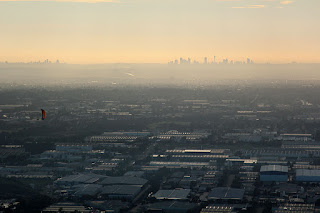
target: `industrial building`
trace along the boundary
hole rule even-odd
[[[276,138],[277,140],[288,141],[312,141],[312,134],[280,134],[280,136]]]
[[[258,149],[248,150],[246,149],[242,150],[243,157],[244,156],[249,157],[282,157],[299,158],[303,157],[306,158],[310,156],[311,155],[315,157],[320,157],[320,150],[302,149],[297,149],[299,150],[293,149],[281,148],[279,149]]]
[[[301,169],[297,169],[296,172],[296,181],[301,182],[320,182],[320,170],[315,170]]]
[[[313,204],[302,204],[286,203],[288,204],[283,204],[277,208],[274,208],[272,212],[275,213],[295,213],[299,212],[308,213],[314,213],[315,211],[315,205]]]
[[[247,208],[247,204],[212,204],[202,209],[200,213],[231,213],[240,212],[240,210],[246,210]]]
[[[188,141],[198,141],[204,138],[207,138],[210,134],[206,132],[180,132],[176,130],[171,130],[169,131],[164,133],[160,133],[160,134],[153,137],[152,137],[153,139],[164,140],[172,140],[179,141],[183,139],[187,140]]]
[[[198,149],[200,150],[192,149],[174,149],[170,150],[166,150],[166,154],[171,154],[184,155],[182,154],[188,155],[192,155],[199,154],[204,155],[202,154],[209,155],[209,154],[216,155],[221,155],[230,153],[230,149],[212,149],[206,150]]]
[[[101,196],[104,197],[106,197],[112,199],[118,199],[133,200],[138,194],[141,190],[141,187],[137,186],[127,185],[111,185],[107,186],[104,186],[101,192]]]
[[[263,165],[265,166],[261,166],[260,173],[260,181],[267,182],[286,182],[288,179],[288,168],[287,166],[275,165]]]
[[[295,149],[308,150],[306,149],[313,150],[319,150],[320,148],[320,144],[319,142],[311,141],[283,141],[282,144],[281,148],[284,149]]]
[[[169,213],[175,212],[184,213],[193,212],[197,212],[197,204],[193,203],[177,201],[161,201],[163,202],[158,202],[150,204],[147,208],[147,212],[171,212]]]
[[[216,187],[218,188],[213,188],[211,192],[208,195],[208,200],[242,200],[244,195],[245,190],[243,189],[232,188],[226,187]]]
[[[189,195],[191,191],[190,189],[176,189],[172,190],[160,190],[155,194],[152,196],[154,197],[158,200],[187,200]]]
[[[147,180],[142,178],[127,176],[121,176],[117,177],[108,177],[104,179],[104,180],[100,182],[100,184],[105,185],[133,185],[137,186],[142,187],[149,181]]]
[[[89,209],[84,206],[75,203],[67,202],[69,203],[65,202],[67,203],[60,203],[54,204],[48,207],[43,210],[42,209],[42,213],[46,213],[61,212],[69,213],[76,212],[87,213],[91,212],[90,209]]]
[[[56,184],[62,186],[67,186],[79,184],[92,184],[96,183],[102,179],[106,178],[106,176],[94,174],[76,174],[78,175],[74,175],[66,176],[55,181]]]
[[[160,168],[164,167],[171,168],[200,168],[205,166],[208,167],[210,166],[210,163],[208,162],[189,162],[171,161],[151,161],[150,164],[150,166],[156,166]]]
[[[80,184],[72,187],[74,190],[75,188],[74,196],[80,197],[85,196],[93,196],[97,195],[100,191],[102,187],[101,185],[97,184]]]
[[[150,136],[151,133],[149,132],[104,132],[104,134],[99,136],[93,136],[90,138],[90,142],[94,143],[109,142],[120,141],[124,141],[131,142],[139,138],[142,138]]]

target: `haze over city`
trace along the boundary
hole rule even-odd
[[[42,61],[48,58],[55,59],[73,64],[120,63],[164,63],[181,57],[186,58],[191,57],[198,61],[202,61],[204,57],[212,57],[216,55],[217,59],[232,58],[236,61],[243,61],[250,57],[257,63],[290,63],[294,61],[301,63],[320,63],[320,29],[318,21],[320,17],[319,9],[320,5],[319,0],[294,0],[290,1],[278,0],[116,0],[39,0],[35,1],[17,0],[0,0],[0,7],[1,48],[0,61],[19,62]]]
[[[0,0],[0,213],[240,213],[318,213],[320,209],[320,0]]]

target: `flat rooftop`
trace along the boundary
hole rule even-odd
[[[213,188],[211,192],[209,193],[208,198],[209,199],[223,199],[230,200],[228,199],[237,200],[242,200],[244,195],[245,190],[244,189],[240,189],[225,187],[216,187],[218,188]]]
[[[160,190],[155,194],[154,195],[155,198],[160,200],[164,199],[173,200],[183,200],[187,199],[188,196],[191,191],[190,189],[175,189],[173,190]]]
[[[260,172],[281,172],[288,173],[288,166],[274,165],[263,165],[265,166],[261,166]]]
[[[316,170],[302,169],[297,169],[296,172],[296,176],[303,176],[316,177],[320,177],[320,170]]]

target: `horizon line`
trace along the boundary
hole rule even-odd
[[[153,64],[175,66],[185,66],[212,65],[280,65],[307,64],[320,64],[320,62],[291,62],[281,63],[267,62],[249,63],[251,64],[246,63],[236,64],[237,63],[230,64],[232,63],[222,63],[224,62],[215,63],[209,62],[211,63],[202,63],[182,64],[170,64],[169,62],[165,63],[157,62],[116,62],[96,63],[78,63],[58,62],[60,63],[52,62],[47,63],[45,62],[16,62],[0,61],[0,64],[9,64],[7,65],[14,64],[37,65],[102,65],[123,64],[137,64],[135,65],[142,64]]]

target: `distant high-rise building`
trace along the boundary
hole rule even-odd
[[[205,57],[204,60],[204,64],[207,64],[207,57]]]
[[[188,64],[191,64],[191,60],[192,59],[188,58]]]
[[[216,56],[214,56],[214,63],[216,63]]]
[[[223,64],[228,64],[228,59],[223,59]]]
[[[180,64],[187,64],[188,62],[188,61],[182,58],[180,58]]]
[[[178,60],[176,59],[174,63],[174,64],[178,64]]]

